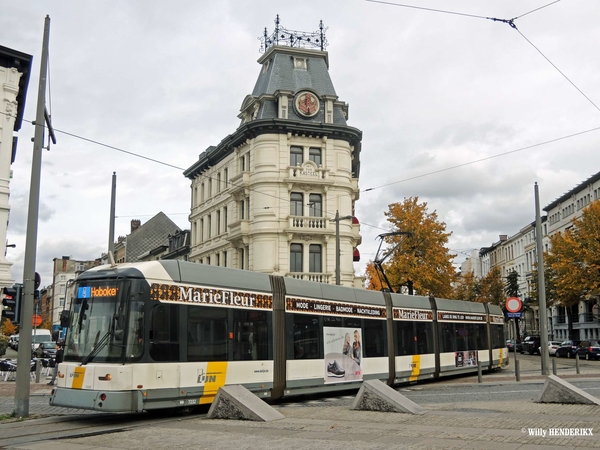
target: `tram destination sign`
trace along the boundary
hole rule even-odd
[[[288,297],[286,299],[286,311],[291,312],[321,314],[332,316],[348,316],[368,318],[377,318],[382,319],[386,318],[386,311],[385,307],[370,306],[353,304],[349,303],[336,302]]]

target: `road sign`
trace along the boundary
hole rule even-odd
[[[521,300],[517,297],[509,297],[506,301],[506,308],[507,312],[512,313],[516,313],[520,311],[521,311],[522,305],[522,304]]]
[[[507,314],[506,312],[506,317],[509,318],[522,318],[522,314],[521,312],[515,313],[508,312]]]
[[[36,314],[32,316],[32,326],[36,327],[41,325],[42,323],[42,316]]]

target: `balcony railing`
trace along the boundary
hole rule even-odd
[[[293,229],[312,230],[317,230],[319,229],[324,230],[328,229],[329,219],[322,217],[300,216],[289,216],[289,227]]]
[[[308,272],[309,273],[301,272],[289,272],[286,276],[298,279],[316,282],[324,283],[328,283],[332,277],[332,275],[324,273]]]

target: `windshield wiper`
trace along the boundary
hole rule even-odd
[[[113,333],[110,329],[97,343],[90,353],[85,357],[81,363],[81,365],[85,365],[89,362],[96,356],[97,356],[102,349],[106,346],[109,341],[109,338]]]

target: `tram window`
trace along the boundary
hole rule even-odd
[[[320,348],[319,343],[322,339],[322,334],[319,325],[319,321],[317,317],[301,314],[293,314],[293,337],[294,359],[320,359]]]
[[[487,333],[486,328],[487,330],[487,324],[474,324],[476,339],[476,346],[475,348],[479,350],[483,350],[488,348]]]
[[[175,361],[179,360],[179,349],[178,332],[179,328],[178,313],[178,305],[159,304],[155,306],[151,312],[151,323],[149,335],[150,341],[150,355],[153,360],[158,361]]]
[[[427,354],[434,353],[433,323],[429,322],[415,322],[415,332],[417,349],[416,350],[417,354]]]
[[[504,333],[504,329],[503,325],[491,325],[492,344],[492,348],[504,348],[505,346]]]
[[[143,341],[145,328],[144,319],[144,303],[140,301],[132,301],[129,316],[129,324],[128,328],[129,332],[126,353],[129,358],[138,358],[142,356],[144,345]]]
[[[440,352],[454,352],[458,350],[456,340],[454,323],[447,323],[439,323],[439,336]]]
[[[395,321],[394,323],[396,327],[396,337],[397,335],[396,344],[396,355],[399,356],[407,355],[411,355],[415,354],[415,341],[414,326],[414,322],[406,321]]]
[[[267,312],[261,311],[233,310],[233,360],[237,361],[244,360],[264,360],[268,359],[268,352],[269,338],[267,316]]]
[[[383,320],[369,320],[364,320],[363,334],[363,347],[364,357],[385,357],[386,351],[384,344],[386,337],[386,322]]]
[[[198,306],[188,306],[187,336],[188,350],[187,361],[224,361],[228,360],[228,339],[227,318],[228,310],[219,308]]]

